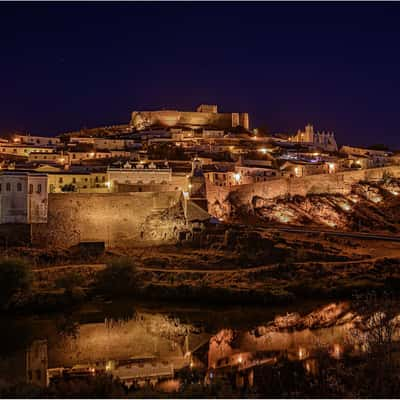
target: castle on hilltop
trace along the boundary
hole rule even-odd
[[[136,130],[143,130],[153,126],[170,127],[207,128],[226,129],[234,128],[240,126],[248,130],[249,128],[249,117],[248,113],[219,113],[217,105],[209,105],[201,104],[195,112],[172,110],[142,111],[136,111],[132,112],[130,126]]]
[[[304,144],[313,145],[324,150],[329,151],[337,151],[338,147],[333,132],[315,132],[312,124],[307,124],[304,131],[298,130],[297,134],[289,138],[290,142],[300,143]]]

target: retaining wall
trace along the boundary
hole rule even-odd
[[[362,180],[369,181],[380,180],[387,174],[397,178],[400,178],[400,166],[390,166],[379,168],[339,172],[332,174],[326,174],[312,175],[299,178],[278,178],[252,184],[240,185],[228,187],[220,187],[207,182],[207,190],[208,210],[211,215],[224,215],[228,217],[231,213],[232,199],[234,199],[235,205],[251,207],[254,196],[266,199],[273,199],[277,197],[286,196],[329,193],[336,193],[347,194],[351,191],[352,185]]]

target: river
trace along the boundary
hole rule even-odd
[[[147,382],[150,375],[153,381],[171,379],[176,371],[185,367],[214,371],[228,367],[233,367],[244,370],[263,363],[271,362],[279,352],[285,352],[296,359],[307,359],[314,349],[323,346],[329,348],[333,357],[339,357],[349,344],[355,324],[360,317],[352,309],[350,302],[322,303],[305,303],[281,307],[219,307],[207,308],[188,305],[142,303],[121,301],[106,303],[89,303],[72,312],[1,318],[0,345],[0,377],[8,382],[29,382],[42,386],[47,385],[52,377],[62,376],[63,371],[73,371],[77,374],[109,372],[130,384],[141,378]]]

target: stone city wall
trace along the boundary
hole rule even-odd
[[[221,129],[228,129],[243,123],[248,130],[249,125],[249,118],[247,113],[223,113],[201,112],[189,112],[173,110],[161,110],[159,111],[146,111],[140,112],[136,111],[132,113],[131,123],[135,128],[141,128],[143,123],[144,126],[159,125],[170,127],[179,125],[194,126],[214,126]]]
[[[180,191],[156,193],[152,192],[124,193],[93,193],[89,194],[71,193],[50,193],[48,201],[48,224],[32,224],[32,243],[44,247],[59,247],[66,248],[76,245],[81,242],[104,242],[106,247],[141,246],[176,242],[179,232],[185,228],[185,222]]]
[[[256,183],[227,187],[216,186],[207,181],[207,190],[208,210],[211,215],[229,217],[232,211],[232,205],[252,208],[252,202],[255,197],[260,197],[266,199],[272,199],[283,196],[288,196],[314,194],[333,193],[348,194],[351,190],[352,185],[362,180],[371,181],[382,179],[386,173],[394,177],[400,178],[400,166],[388,166],[388,167],[340,172],[332,174],[325,174],[311,175],[299,178],[278,178]]]

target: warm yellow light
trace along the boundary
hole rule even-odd
[[[242,361],[242,356],[239,356],[238,361],[239,364],[241,364],[243,360]]]
[[[111,187],[111,182],[109,181],[108,180],[105,184],[106,187],[109,188]]]
[[[340,344],[334,344],[332,354],[333,357],[339,359],[341,357],[342,351],[342,346],[341,348]]]
[[[106,368],[105,366],[106,371],[110,371],[112,368],[112,362],[110,361],[109,360],[106,364]]]
[[[192,184],[190,182],[188,185],[189,190],[190,189],[192,188]]]
[[[299,347],[298,352],[298,358],[301,360],[307,357],[307,352],[305,348],[301,347]]]
[[[240,173],[235,173],[234,176],[235,181],[238,182],[240,181],[241,177]]]
[[[335,164],[333,163],[328,163],[329,173],[333,173],[335,169]]]
[[[258,150],[260,151],[259,152],[263,153],[261,154],[266,154],[267,153],[267,149],[266,148],[262,148]]]
[[[66,160],[64,158],[60,158],[59,161],[61,163],[62,163]]]
[[[12,140],[16,143],[19,143],[20,141],[20,139],[19,138],[15,138]]]
[[[90,154],[90,157],[94,157],[95,155],[94,151],[93,153],[92,151]]]

